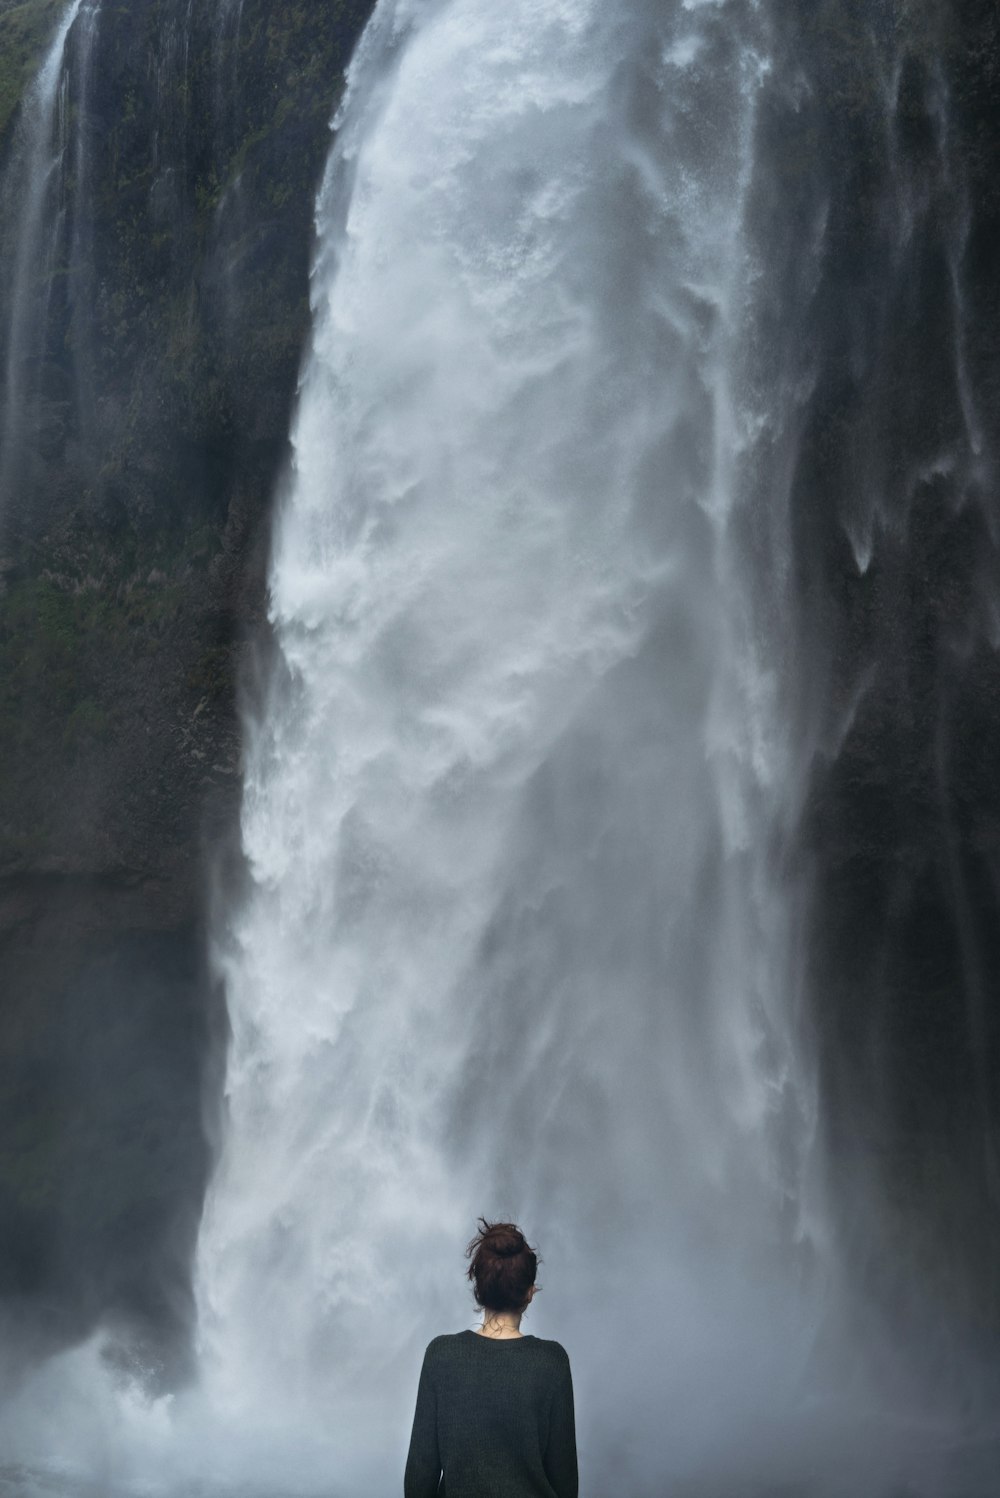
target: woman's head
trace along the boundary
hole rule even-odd
[[[514,1223],[500,1222],[490,1223],[484,1218],[479,1218],[479,1232],[469,1243],[466,1253],[471,1260],[468,1276],[473,1285],[476,1302],[483,1309],[493,1311],[523,1311],[531,1298],[535,1285],[538,1257],[529,1246],[519,1228]]]

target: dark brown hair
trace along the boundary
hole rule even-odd
[[[527,1243],[521,1231],[515,1224],[507,1222],[489,1222],[481,1216],[478,1220],[479,1230],[465,1250],[471,1261],[467,1274],[473,1284],[476,1303],[486,1311],[522,1311],[527,1303],[530,1290],[534,1286],[539,1258]]]

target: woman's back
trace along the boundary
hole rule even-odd
[[[560,1343],[532,1336],[494,1338],[469,1331],[434,1338],[425,1350],[404,1484],[405,1498],[577,1498],[578,1486],[572,1380],[568,1356]]]

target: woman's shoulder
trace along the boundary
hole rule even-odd
[[[541,1353],[555,1363],[564,1364],[569,1364],[569,1356],[564,1346],[557,1340],[534,1337],[532,1339]]]
[[[454,1333],[440,1334],[431,1339],[426,1348],[427,1355],[446,1352],[461,1343],[464,1333]]]
[[[462,1332],[440,1334],[431,1339],[425,1350],[425,1360],[429,1363],[447,1362],[461,1356],[468,1348],[470,1337],[468,1333]]]

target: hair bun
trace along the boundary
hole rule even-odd
[[[523,1237],[520,1233],[515,1234],[507,1230],[501,1230],[495,1233],[488,1234],[485,1239],[485,1244],[493,1254],[502,1258],[509,1258],[519,1255],[524,1249],[525,1245]]]
[[[491,1222],[482,1216],[478,1220],[479,1230],[468,1245],[466,1255],[472,1260],[467,1275],[474,1285],[476,1303],[485,1310],[496,1312],[508,1310],[524,1312],[536,1287],[537,1254],[530,1247],[516,1223],[500,1221]]]

